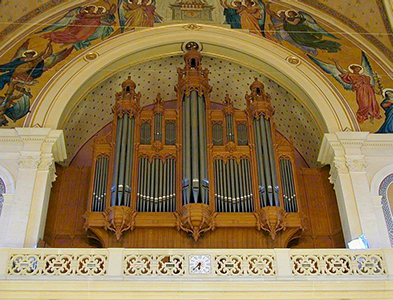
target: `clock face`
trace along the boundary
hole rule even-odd
[[[211,261],[210,256],[206,255],[191,255],[189,258],[189,270],[190,274],[209,274],[211,271]]]

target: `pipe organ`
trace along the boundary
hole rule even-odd
[[[140,106],[141,94],[137,92],[137,85],[129,78],[123,83],[121,92],[117,93],[113,111],[112,133],[95,141],[89,203],[85,217],[85,227],[91,236],[107,247],[114,245],[128,246],[122,243],[123,235],[133,235],[132,231],[141,228],[171,228],[186,232],[196,243],[207,234],[219,234],[220,228],[253,227],[266,233],[260,238],[270,238],[272,247],[284,247],[304,229],[304,220],[298,200],[298,188],[294,146],[277,131],[273,119],[274,111],[263,85],[257,78],[250,86],[250,94],[245,94],[246,110],[238,110],[228,95],[223,99],[210,99],[212,88],[209,84],[209,71],[202,67],[202,54],[192,46],[184,55],[185,67],[178,69],[178,81],[175,87],[177,99],[164,101],[159,93],[152,105]],[[114,241],[111,231],[116,236]]]

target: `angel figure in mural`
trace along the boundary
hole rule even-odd
[[[266,6],[266,11],[270,18],[271,22],[269,25],[269,29],[271,30],[272,34],[271,36],[277,40],[280,44],[283,40],[284,41],[288,42],[305,52],[316,56],[319,52],[314,48],[296,43],[289,34],[284,28],[284,22],[286,18],[286,10],[280,10],[276,12],[273,12],[270,6],[270,2],[268,2]]]
[[[377,133],[393,133],[393,89],[391,88],[386,88],[388,89],[384,89],[382,94],[384,98],[384,99],[381,104],[381,107],[384,109],[386,118],[383,124],[379,130],[378,129]]]
[[[92,41],[98,39],[104,39],[111,35],[114,30],[112,26],[115,24],[115,17],[116,5],[112,3],[108,9],[102,6],[91,5],[83,7],[78,7],[71,10],[63,17],[53,24],[36,33],[39,34],[43,34],[40,36],[54,43],[59,43],[65,45],[73,45],[76,50],[79,50],[90,46]],[[109,4],[109,0],[104,1]]]
[[[309,55],[307,56],[319,66],[322,70],[331,75],[347,90],[353,90],[356,94],[356,100],[358,107],[357,114],[356,112],[357,119],[360,124],[369,119],[373,122],[374,119],[380,119],[382,118],[379,112],[380,108],[376,99],[375,85],[375,81],[372,68],[370,63],[364,52],[362,51],[361,65],[357,64],[350,64],[347,71],[342,67],[341,67],[337,60],[333,59],[332,60],[334,64],[330,64],[317,59]]]
[[[237,0],[233,1],[230,5],[226,0],[219,1],[224,8],[224,13],[227,24],[231,25],[231,28],[239,28],[243,29],[248,30],[252,33],[265,37],[266,35],[265,30],[266,12],[265,5],[263,0],[258,0],[255,2],[252,0],[244,0],[244,2]]]
[[[155,23],[163,23],[163,17],[159,15],[156,11],[156,0],[118,0],[118,11],[120,26],[120,32],[123,32],[129,29],[132,29],[136,27],[153,27]]]
[[[1,123],[4,123],[4,113],[14,121],[24,116],[28,112],[30,103],[29,100],[32,96],[30,92],[26,87],[34,85],[38,83],[37,79],[41,77],[44,72],[50,69],[63,60],[72,52],[73,48],[65,49],[57,53],[53,53],[52,43],[48,43],[47,47],[41,53],[37,53],[37,51],[29,49],[29,44],[30,40],[26,40],[17,50],[11,62],[0,65],[0,90],[4,89],[6,85],[8,86],[4,97],[0,97],[0,119],[2,119]],[[19,100],[16,104],[15,100]]]
[[[335,41],[327,40],[324,38],[330,38],[338,40],[339,38],[331,34],[321,27],[312,16],[302,11],[286,10],[281,10],[277,12],[273,12],[268,2],[267,9],[267,13],[269,14],[272,24],[272,28],[274,32],[273,36],[279,41],[286,41],[294,45],[307,53],[314,55],[318,55],[318,49],[325,50],[330,53],[340,52],[341,44]]]

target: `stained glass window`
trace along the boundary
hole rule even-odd
[[[0,177],[0,216],[1,214],[3,203],[4,198],[3,195],[6,191],[5,185],[3,180]]]

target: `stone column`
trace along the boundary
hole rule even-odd
[[[2,222],[6,228],[2,235],[1,246],[6,247],[35,247],[39,239],[43,237],[47,209],[52,181],[55,179],[55,173],[54,162],[65,160],[66,156],[64,139],[62,130],[54,130],[47,128],[18,128],[14,129],[0,129],[0,138],[2,145],[0,152],[0,165],[3,160],[7,160],[7,164],[15,170],[13,175],[16,181],[15,190],[12,201],[7,204],[6,217]]]
[[[325,134],[318,160],[322,163],[331,165],[331,174],[330,181],[334,186],[336,193],[341,220],[346,243],[364,233],[369,243],[371,248],[380,248],[386,246],[386,242],[389,240],[385,230],[381,226],[381,221],[382,211],[380,206],[376,205],[375,200],[371,195],[370,188],[370,183],[375,173],[380,169],[393,162],[393,138],[389,135],[380,135],[370,134],[366,132],[339,132],[331,134]]]

